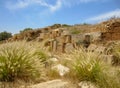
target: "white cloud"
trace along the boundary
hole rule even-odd
[[[18,2],[14,3],[10,1],[6,4],[6,7],[11,10],[16,10],[20,9],[25,8],[32,5],[37,4],[41,6],[46,7],[52,12],[54,12],[60,9],[60,7],[61,9],[63,5],[66,6],[70,6],[82,3],[87,3],[96,1],[100,1],[98,0],[54,0],[55,4],[54,5],[47,2],[46,1],[48,0],[18,0],[16,1]]]
[[[78,0],[82,3],[86,3],[96,1],[98,0]]]
[[[46,7],[52,12],[54,12],[61,8],[62,6],[62,0],[56,0],[56,1],[55,5],[50,4],[48,3],[44,0],[17,0],[17,2],[15,3],[10,3],[12,2],[7,3],[6,7],[10,10],[16,10],[20,9],[25,8],[31,5],[37,4],[41,6]]]
[[[61,8],[62,4],[62,1],[61,0],[57,0],[56,5],[52,6],[54,5],[51,5],[49,6],[51,11],[53,12]]]
[[[6,5],[7,8],[11,10],[16,10],[17,9],[24,8],[30,5],[30,0],[21,0],[17,1],[17,3],[8,2]]]
[[[106,1],[104,0],[99,1],[101,0],[63,0],[63,3],[68,6],[70,6],[82,3],[88,3],[97,1],[101,2],[102,1]]]
[[[119,9],[109,12],[101,14],[97,16],[92,17],[85,20],[87,22],[100,22],[108,19],[112,17],[120,17],[120,9]]]
[[[52,12],[54,12],[58,10],[62,7],[62,0],[56,0],[56,1],[55,5],[50,4],[46,2],[44,1],[46,0],[36,0],[38,1],[32,0],[35,2],[41,5],[42,6],[48,7],[48,9]]]

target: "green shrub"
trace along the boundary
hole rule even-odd
[[[19,32],[22,33],[24,32],[34,30],[31,28],[26,28],[23,30]]]
[[[95,82],[98,81],[96,80],[100,78],[100,77],[103,73],[103,69],[100,61],[97,55],[93,53],[89,53],[91,52],[87,53],[87,51],[85,55],[84,53],[86,52],[80,54],[84,55],[82,56],[81,56],[77,59],[76,60],[75,64],[73,65],[74,67],[74,69],[76,73],[76,75],[80,81],[88,81]]]
[[[73,29],[70,30],[71,34],[77,34],[81,33],[81,30]]]
[[[13,36],[12,35],[12,34],[8,32],[4,31],[5,32],[1,32],[0,35],[0,41],[6,40],[7,39]]]
[[[71,67],[69,68],[71,68],[71,72],[75,72],[71,74],[74,74],[72,75],[69,73],[70,76],[74,78],[72,79],[75,79],[75,82],[77,77],[78,80],[76,81],[88,81],[94,83],[95,83],[95,85],[99,88],[120,88],[120,81],[118,77],[120,76],[116,75],[116,69],[112,70],[114,69],[112,69],[113,67],[106,63],[102,61],[101,55],[97,53],[93,52],[87,52],[83,49],[79,49],[81,50],[77,50],[68,55],[67,58],[71,59],[72,61],[70,62],[73,62]],[[119,72],[118,73],[119,75]]]
[[[38,57],[42,62],[46,62],[47,61],[49,56],[44,52],[41,50],[40,50],[36,52],[36,54]]]
[[[36,54],[39,60],[43,63],[45,68],[48,67],[50,62],[49,61],[49,57],[46,51],[45,53],[45,49],[44,51],[42,50],[40,50],[38,49],[35,54]]]
[[[23,79],[25,80],[35,78],[36,76],[40,76],[41,65],[42,67],[40,60],[38,60],[36,55],[34,53],[36,49],[25,42],[12,42],[14,43],[9,43],[1,45],[0,48],[0,80],[3,81],[13,81],[17,78],[19,79]]]

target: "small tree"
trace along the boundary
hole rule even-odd
[[[6,40],[7,39],[13,36],[12,35],[12,34],[8,32],[4,31],[5,32],[1,32],[0,35],[0,41]]]

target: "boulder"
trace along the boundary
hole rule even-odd
[[[97,88],[93,83],[85,81],[78,83],[78,85],[79,87],[77,88]]]
[[[64,76],[65,74],[69,72],[70,69],[69,68],[64,66],[60,64],[57,65],[52,67],[53,70],[57,70],[60,76]]]
[[[58,62],[58,59],[54,57],[49,59],[51,60],[50,61],[54,62]]]

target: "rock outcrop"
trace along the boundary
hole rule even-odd
[[[49,81],[42,83],[30,86],[27,88],[70,88],[68,86],[68,82],[65,82],[59,79],[54,80],[50,81]]]

